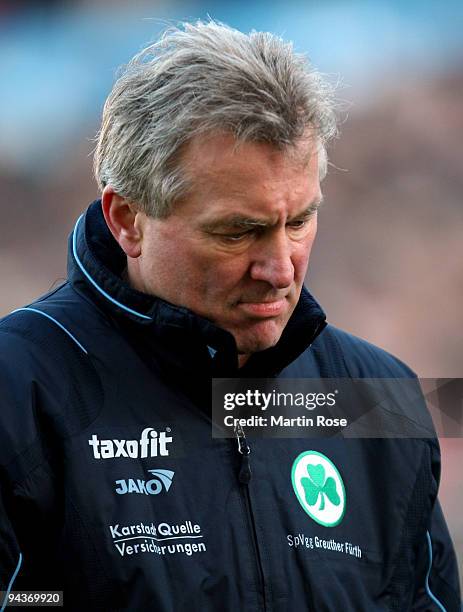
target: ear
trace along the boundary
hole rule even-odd
[[[113,236],[128,257],[135,258],[141,254],[141,244],[142,238],[141,225],[138,218],[142,213],[130,202],[116,193],[111,186],[106,186],[103,191],[102,196],[102,209],[105,220]]]

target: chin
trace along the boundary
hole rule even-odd
[[[281,324],[277,324],[273,321],[271,322],[267,321],[263,324],[261,323],[252,329],[244,333],[240,331],[236,333],[232,332],[235,337],[239,353],[246,354],[250,354],[268,349],[277,344],[282,334],[283,328]]]

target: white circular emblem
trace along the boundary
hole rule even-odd
[[[292,483],[297,499],[307,514],[315,521],[321,525],[328,527],[333,527],[339,524],[344,517],[346,504],[346,494],[344,484],[340,474],[336,467],[328,457],[316,451],[310,450],[302,453],[296,458],[293,464],[291,473]]]

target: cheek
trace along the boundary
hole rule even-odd
[[[138,262],[147,292],[158,296],[170,302],[175,303],[180,299],[184,288],[188,285],[192,270],[191,259],[185,244],[161,232],[153,233],[144,240],[142,254]]]
[[[302,255],[296,259],[293,259],[293,263],[295,271],[295,282],[297,285],[302,284],[305,278],[306,273],[308,265],[308,254],[304,252],[304,255]]]
[[[249,265],[247,259],[239,256],[233,257],[224,257],[216,256],[201,260],[202,278],[204,288],[208,294],[221,295],[225,296],[231,294],[242,286],[245,281]]]
[[[301,245],[293,255],[292,259],[295,272],[295,277],[296,283],[302,283],[305,277],[309,261],[309,259],[313,243],[313,239],[302,245]]]

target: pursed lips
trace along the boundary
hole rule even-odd
[[[242,301],[238,302],[237,307],[250,315],[258,317],[271,317],[280,315],[286,307],[287,303],[286,297],[271,300],[251,301]]]

